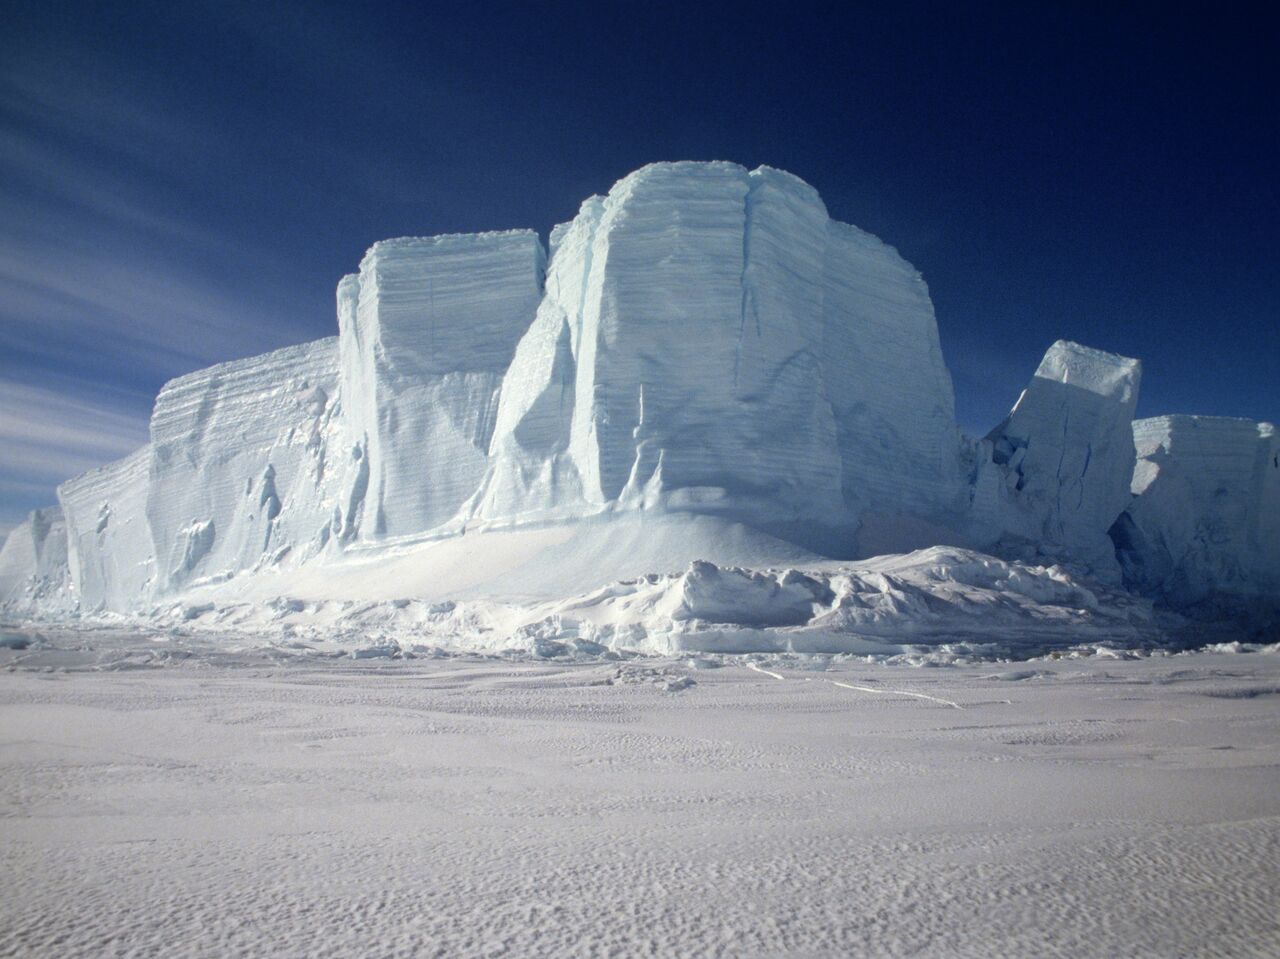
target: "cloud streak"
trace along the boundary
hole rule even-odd
[[[60,389],[0,379],[0,446],[6,453],[0,461],[0,530],[18,523],[30,509],[54,502],[54,488],[66,479],[129,454],[148,441],[147,410],[139,407],[136,397],[107,390],[75,392],[68,383]]]
[[[279,253],[241,235],[228,220],[212,217],[192,171],[235,168],[245,145],[231,142],[199,111],[175,111],[155,77],[64,40],[54,47],[7,50],[0,72],[0,445],[0,534],[13,526],[32,508],[54,503],[57,483],[129,453],[147,441],[147,422],[154,393],[166,379],[216,362],[266,351],[331,333],[332,314],[310,317],[270,308],[260,277],[289,281]]]

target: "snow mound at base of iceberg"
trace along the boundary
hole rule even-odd
[[[781,566],[820,563],[823,558],[798,546],[727,518],[683,513],[620,512],[571,522],[471,531],[465,534],[350,550],[329,564],[276,571],[189,591],[169,601],[190,604],[236,602],[266,603],[281,595],[308,600],[339,598],[363,602],[378,602],[409,597],[431,603],[474,599],[519,604],[554,601],[654,572],[673,572],[701,558],[720,565]]]
[[[481,598],[467,600],[274,598],[262,601],[227,600],[177,604],[157,611],[151,623],[178,632],[237,634],[290,643],[316,644],[355,655],[395,655],[398,651],[439,649],[552,656],[571,655],[725,653],[781,653],[890,655],[914,648],[963,646],[993,656],[1028,656],[1048,648],[1107,642],[1130,647],[1159,643],[1161,633],[1149,602],[1074,576],[1064,568],[1003,561],[968,549],[938,547],[851,564],[823,563],[790,568],[750,569],[696,560],[681,572],[653,573],[564,598],[516,604]]]

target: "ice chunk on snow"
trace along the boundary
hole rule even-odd
[[[1133,478],[1133,500],[1111,531],[1129,585],[1181,608],[1218,596],[1280,596],[1280,440],[1271,424],[1240,419],[1178,415],[1138,420],[1133,428],[1139,459]]]
[[[1042,554],[1073,558],[1093,566],[1101,572],[1114,565],[1106,533],[1127,503],[1135,456],[1131,424],[1142,370],[1138,361],[1060,340],[1048,350],[1031,382],[1007,418],[980,443],[974,486],[973,517],[979,540],[988,543],[1010,538],[1034,544]]]
[[[512,589],[447,603],[390,597],[394,584],[383,568],[376,582],[384,597],[351,602],[315,597],[248,601],[224,594],[215,601],[172,604],[161,618],[186,630],[279,637],[282,629],[295,640],[328,644],[337,641],[356,655],[376,655],[424,644],[436,648],[528,652],[541,657],[607,655],[610,650],[665,654],[778,652],[871,654],[880,657],[929,652],[932,657],[1026,655],[1044,647],[1113,642],[1129,645],[1153,642],[1160,636],[1150,601],[1080,578],[1062,568],[1005,560],[958,548],[936,548],[854,563],[816,562],[811,565],[754,570],[696,560],[684,570],[610,582],[585,592],[518,598]],[[429,552],[438,548],[456,555],[457,540],[414,545],[413,569],[434,563]],[[503,539],[527,531],[480,534],[495,537],[493,557],[499,557]],[[603,536],[609,533],[608,523],[587,524]],[[690,517],[701,524],[714,518]]]

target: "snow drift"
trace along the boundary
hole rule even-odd
[[[917,271],[881,240],[831,218],[814,188],[780,170],[693,162],[652,164],[626,177],[551,232],[549,254],[532,230],[381,241],[337,288],[338,336],[195,372],[166,384],[156,401],[149,444],[130,457],[63,484],[57,510],[38,511],[0,550],[0,602],[11,615],[171,615],[172,609],[273,609],[276,602],[450,603],[470,597],[532,608],[640,579],[649,585],[607,596],[615,643],[627,618],[648,637],[689,633],[681,624],[726,619],[697,641],[741,649],[819,637],[897,633],[939,640],[958,631],[1093,627],[1133,637],[1133,593],[1182,609],[1225,595],[1264,605],[1280,585],[1280,458],[1270,425],[1179,417],[1132,423],[1142,373],[1138,361],[1063,341],[1053,344],[1006,420],[980,441],[961,437],[929,292]],[[960,552],[915,553],[945,572],[896,585],[886,573],[834,572],[823,564],[943,546]],[[1080,603],[1036,598],[1030,614],[1022,585],[1067,576]]]
[[[364,598],[333,600],[313,591],[268,598],[193,597],[157,610],[152,621],[180,634],[246,634],[262,640],[348,650],[359,655],[391,655],[418,650],[481,650],[551,657],[636,652],[655,654],[778,652],[813,654],[847,654],[937,662],[1005,656],[1087,644],[1154,645],[1161,635],[1150,603],[1123,591],[1084,581],[1065,568],[1004,561],[970,550],[937,547],[858,563],[818,562],[799,567],[746,568],[694,559],[682,570],[617,581],[567,597],[507,599],[498,580],[457,591],[467,599],[442,599],[448,592],[378,600],[366,585],[351,590]]]

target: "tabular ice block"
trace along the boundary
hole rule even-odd
[[[68,591],[67,540],[64,518],[59,507],[49,507],[33,511],[28,518],[11,531],[0,549],[0,608],[23,613],[57,611],[75,604]]]
[[[883,243],[830,219],[816,191],[792,175],[765,167],[751,172],[731,163],[664,163],[648,166],[617,183],[607,197],[587,200],[575,221],[554,231],[546,294],[532,327],[520,343],[502,390],[488,476],[475,504],[475,515],[488,520],[572,515],[640,504],[735,513],[770,522],[801,520],[851,526],[868,506],[934,512],[958,503],[957,446],[950,379],[943,365],[931,306],[920,276]]]
[[[151,423],[151,459],[146,511],[156,555],[155,586],[161,593],[199,582],[224,579],[245,570],[280,561],[295,551],[300,559],[322,548],[339,517],[331,516],[331,488],[349,468],[349,459],[335,441],[337,405],[331,402],[338,388],[337,338],[330,338],[254,357],[222,364],[171,381],[159,393]]]
[[[1111,531],[1128,584],[1175,606],[1189,606],[1217,596],[1276,596],[1280,591],[1280,440],[1271,424],[1242,419],[1178,415],[1139,420],[1132,425],[1139,458],[1132,482],[1133,501]]]
[[[126,612],[151,589],[155,570],[155,553],[146,511],[152,448],[145,446],[129,456],[64,483],[58,489],[58,497],[66,521],[68,562],[72,588],[82,612]]]
[[[390,240],[375,244],[363,259],[359,275],[345,278],[338,292],[345,428],[367,477],[359,508],[358,533],[363,540],[422,533],[447,522],[476,488],[484,473],[502,379],[521,335],[529,328],[542,294],[545,254],[534,231],[508,232]]]
[[[989,544],[1003,538],[1033,543],[1042,554],[1079,560],[1104,571],[1115,566],[1106,532],[1127,504],[1135,461],[1132,422],[1140,382],[1141,364],[1136,360],[1060,340],[1047,351],[1034,376],[1007,419],[980,444],[974,484],[973,517],[979,539]]]

